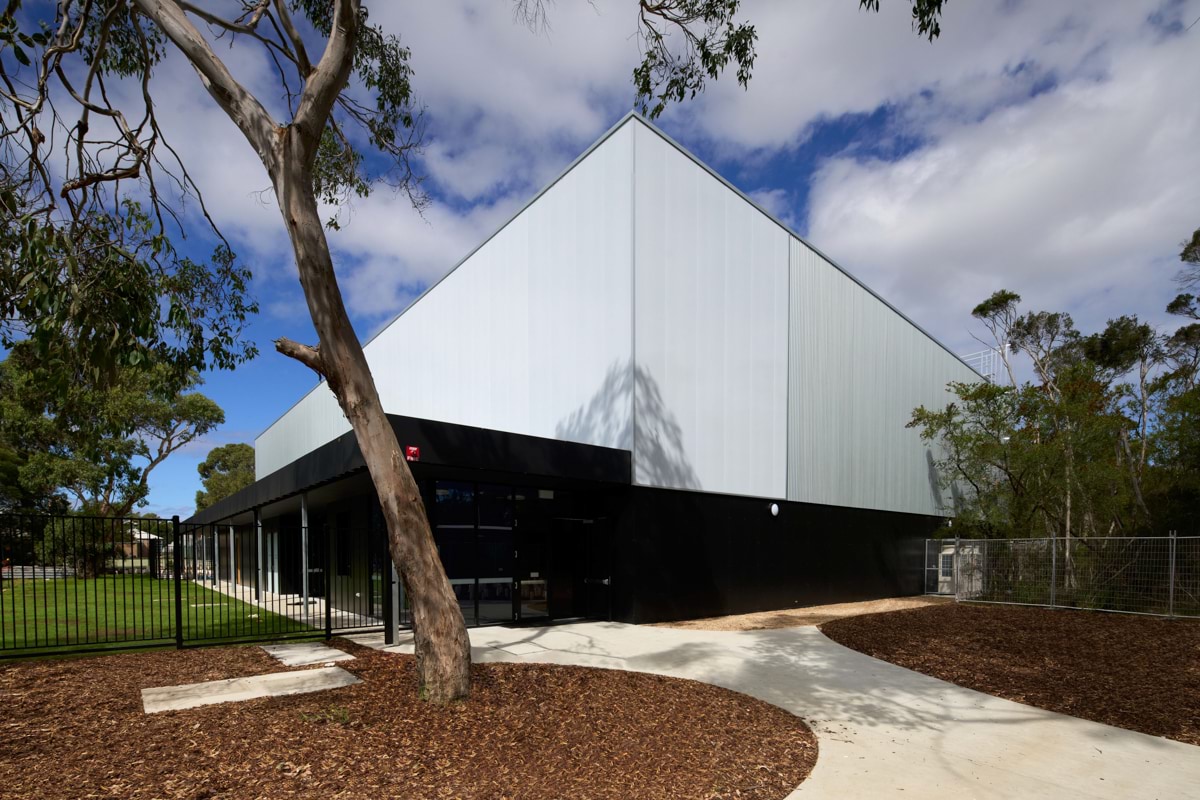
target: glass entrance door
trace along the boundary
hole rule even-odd
[[[476,607],[476,552],[475,497],[474,484],[467,482],[437,481],[434,501],[435,538],[441,559],[467,625],[471,626],[477,624]]]
[[[596,619],[608,619],[610,615],[610,542],[606,520],[560,518],[554,520],[548,549],[550,554],[549,611],[551,617],[557,619],[579,618]]]
[[[556,619],[580,618],[586,615],[585,580],[586,576],[584,539],[583,534],[584,521],[577,519],[560,519],[553,520],[549,540],[550,572],[548,605],[550,617]]]
[[[510,622],[515,618],[513,597],[515,549],[514,542],[514,511],[512,486],[479,484],[476,493],[478,521],[478,624]]]
[[[515,490],[515,582],[514,586],[516,619],[523,621],[545,619],[549,616],[547,590],[548,564],[546,558],[548,520],[545,507],[553,498],[553,492],[529,487],[520,487]]]
[[[608,618],[609,545],[606,521],[570,516],[579,500],[569,491],[458,481],[438,480],[425,484],[425,492],[432,488],[431,520],[440,556],[468,626],[544,618]]]

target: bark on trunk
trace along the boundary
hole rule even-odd
[[[419,492],[382,407],[364,355],[343,304],[313,190],[312,165],[333,108],[351,73],[361,9],[358,0],[337,0],[326,49],[317,66],[303,70],[304,85],[291,126],[278,126],[256,97],[240,85],[176,2],[168,0],[133,0],[137,8],[158,26],[195,68],[206,90],[248,139],[268,171],[291,240],[308,307],[321,344],[315,349],[280,340],[276,348],[325,375],[352,427],[377,492],[388,529],[390,553],[412,602],[417,664],[422,696],[439,704],[466,697],[469,691],[470,653],[464,619],[436,550]],[[285,4],[277,5],[282,17]]]
[[[464,619],[437,552],[420,493],[384,411],[360,343],[352,327],[341,298],[312,185],[311,173],[294,154],[303,133],[292,126],[279,129],[277,168],[271,177],[293,247],[308,307],[320,341],[319,349],[310,351],[352,427],[378,495],[387,527],[390,552],[412,605],[417,667],[422,697],[442,704],[467,697],[469,691],[470,649]]]

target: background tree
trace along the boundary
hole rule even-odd
[[[1180,254],[1180,260],[1185,264],[1177,276],[1178,282],[1186,288],[1192,289],[1200,288],[1200,227],[1192,235],[1190,239],[1184,242]]]
[[[263,164],[286,228],[318,342],[312,346],[278,338],[275,347],[325,378],[354,432],[383,511],[391,554],[412,604],[418,678],[422,695],[440,703],[467,696],[469,688],[469,645],[461,612],[438,558],[419,493],[381,405],[361,347],[344,307],[318,205],[368,193],[375,179],[388,178],[419,206],[424,202],[410,159],[420,141],[420,121],[413,102],[408,50],[397,37],[371,24],[360,0],[244,0],[215,8],[176,0],[64,0],[53,8],[10,0],[2,31],[16,61],[0,59],[0,81],[13,113],[0,116],[11,162],[6,170],[27,215],[38,216],[35,227],[69,231],[97,214],[102,221],[116,216],[131,181],[150,205],[153,235],[163,236],[166,185],[157,176],[174,173],[178,189],[198,195],[184,166],[172,161],[155,115],[151,76],[168,49],[188,60],[215,103],[231,118]],[[755,33],[751,25],[736,20],[739,0],[640,0],[636,27],[646,46],[643,61],[634,71],[637,104],[657,115],[669,102],[696,94],[730,66],[744,85],[753,66]],[[212,45],[218,36],[222,47],[262,47],[275,66],[278,83],[270,99],[283,98],[280,119],[240,83]],[[936,37],[942,0],[914,0],[914,24],[923,36]],[[120,80],[135,81],[141,90],[132,108],[114,107],[107,85]],[[36,284],[31,302],[71,296],[61,269],[49,289]],[[65,167],[50,162],[45,130],[62,141]],[[545,14],[542,3],[517,3],[527,22]],[[877,10],[878,0],[861,0],[861,7]]]
[[[148,370],[122,367],[102,391],[85,382],[62,389],[47,380],[35,347],[26,342],[15,347],[0,367],[0,437],[17,444],[22,461],[17,468],[19,486],[29,495],[42,497],[63,494],[71,498],[79,511],[102,516],[127,516],[148,497],[150,474],[172,454],[225,421],[223,411],[211,399],[191,390],[197,381],[194,375],[180,385],[170,367],[156,366]]]
[[[61,493],[51,490],[31,491],[21,480],[22,470],[28,465],[28,458],[16,447],[11,444],[0,429],[0,514],[62,514],[68,510],[68,503]]]
[[[197,491],[195,501],[197,511],[203,510],[218,501],[253,483],[255,479],[255,454],[252,446],[245,443],[233,443],[214,448],[197,468],[202,481],[203,489]]]
[[[1011,386],[1016,386],[1017,382],[1013,369],[1011,357],[1011,344],[1013,337],[1013,328],[1018,317],[1017,309],[1021,300],[1020,296],[1013,292],[1002,290],[996,292],[986,300],[975,307],[971,315],[984,324],[991,337],[991,342],[979,339],[984,345],[993,348],[1002,360]]]
[[[1135,535],[1196,530],[1200,480],[1200,324],[1187,324],[1166,335],[1130,314],[1111,319],[1103,330],[1086,336],[1079,334],[1068,314],[1049,312],[1018,313],[1019,296],[999,291],[973,311],[998,342],[1012,341],[1014,352],[1027,357],[1035,380],[1003,386],[986,383],[953,383],[948,387],[955,400],[943,409],[915,408],[910,425],[939,449],[937,464],[945,490],[958,489],[955,532],[990,537]],[[1195,319],[1195,299],[1181,295],[1167,309]]]

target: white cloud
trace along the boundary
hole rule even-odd
[[[1080,69],[1099,45],[1132,33],[1162,0],[1129,0],[1119,3],[1096,3],[1085,0],[1062,0],[1052,3],[1025,1],[947,4],[940,38],[931,44],[913,33],[908,3],[883,3],[878,14],[860,11],[857,3],[840,0],[811,0],[800,8],[795,3],[761,0],[744,4],[743,16],[755,24],[759,36],[758,57],[748,90],[727,79],[713,84],[697,102],[675,108],[670,116],[708,135],[716,144],[732,145],[745,150],[774,149],[803,142],[813,122],[852,113],[868,113],[884,105],[905,102],[921,91],[956,85],[987,106],[994,101],[988,88],[996,89],[995,77],[1028,64],[1047,71]]]
[[[1144,22],[1154,11],[1195,19],[1200,1],[1163,7],[1159,0],[949,3],[940,40],[930,45],[912,32],[906,3],[884,3],[881,14],[863,13],[852,0],[812,0],[804,4],[756,0],[742,6],[760,34],[755,75],[745,91],[728,74],[700,97],[667,113],[666,126],[723,158],[756,165],[803,145],[816,122],[889,107],[898,124],[883,135],[903,135],[924,145],[896,163],[866,160],[859,155],[875,141],[848,141],[846,153],[824,165],[811,186],[808,234],[820,246],[929,328],[952,341],[962,339],[970,304],[999,285],[1011,286],[1042,306],[1078,306],[1081,319],[1103,317],[1121,301],[1158,309],[1168,265],[1146,275],[1196,223],[1186,213],[1195,207],[1195,122],[1187,76],[1197,74],[1196,33],[1168,40]],[[370,326],[400,310],[413,295],[445,272],[607,128],[634,99],[629,76],[638,59],[635,6],[622,2],[549,4],[551,30],[537,34],[514,22],[510,3],[458,2],[376,5],[371,17],[412,47],[415,87],[428,112],[429,142],[422,165],[437,199],[422,218],[386,189],[356,203],[342,232],[331,237],[348,306]],[[257,157],[181,60],[171,56],[154,78],[163,124],[203,189],[211,211],[245,259],[255,265],[263,305],[285,315],[296,286],[290,249]],[[220,49],[239,77],[263,97],[274,97],[271,65],[253,46]],[[794,228],[804,190],[776,176],[766,176],[754,199]]]
[[[1161,322],[1178,241],[1199,224],[1200,191],[1193,176],[1200,172],[1200,150],[1195,144],[1200,125],[1200,109],[1188,101],[1200,63],[1194,37],[1163,38],[1146,28],[1105,46],[1103,59],[1090,55],[1088,68],[1038,96],[1009,104],[981,118],[965,111],[958,99],[968,94],[963,85],[918,102],[908,121],[933,141],[896,162],[840,157],[827,162],[814,179],[810,201],[810,237],[906,311],[955,345],[968,346],[965,330],[970,308],[997,288],[1015,289],[1034,307],[1071,310],[1081,328],[1095,328],[1111,316],[1132,311]],[[1006,94],[1002,80],[994,80],[994,95]]]
[[[509,195],[491,204],[480,203],[462,213],[441,202],[435,202],[420,215],[415,211],[405,195],[378,191],[370,197],[355,203],[341,231],[330,235],[330,243],[337,259],[339,279],[348,306],[357,314],[368,317],[391,316],[403,309],[413,297],[444,274],[518,209],[523,199]]]
[[[795,204],[788,190],[777,188],[768,188],[750,192],[748,196],[756,203],[773,216],[793,230],[798,230],[798,220],[795,214]]]

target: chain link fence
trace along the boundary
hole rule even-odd
[[[1170,616],[1200,617],[1200,537],[1139,537],[927,540],[925,551],[926,593],[952,595],[959,601],[1016,604]]]

